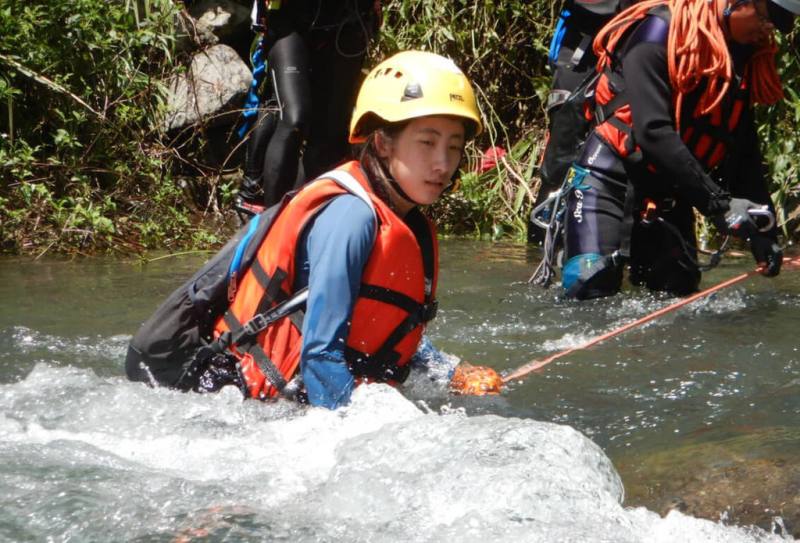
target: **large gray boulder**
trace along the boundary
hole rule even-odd
[[[166,116],[163,127],[168,131],[173,131],[201,123],[211,126],[232,125],[236,120],[252,78],[251,71],[234,49],[226,45],[220,44],[195,54],[186,72],[173,77],[169,84],[169,93]]]

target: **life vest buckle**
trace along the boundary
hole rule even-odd
[[[269,325],[270,321],[261,313],[257,313],[242,327],[245,335],[251,337],[255,336],[262,331]]]

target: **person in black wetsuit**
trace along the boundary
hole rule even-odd
[[[695,249],[694,209],[711,218],[719,231],[748,241],[755,259],[769,276],[778,274],[783,260],[775,228],[762,233],[751,212],[761,204],[772,208],[751,103],[773,103],[782,97],[774,65],[773,30],[791,31],[794,16],[800,13],[800,2],[793,0],[695,0],[711,11],[707,18],[692,22],[690,14],[674,11],[677,2],[645,1],[625,11],[606,26],[594,43],[597,53],[608,52],[597,68],[602,72],[595,92],[597,122],[568,175],[572,183],[567,196],[564,235],[565,253],[561,280],[568,296],[583,299],[612,295],[620,290],[624,265],[629,262],[631,283],[680,295],[696,291],[700,278]],[[704,65],[682,78],[676,70],[682,62],[667,44],[688,34],[684,27],[706,21],[708,34],[718,37],[714,60],[723,65],[722,71],[698,78]],[[711,55],[713,43],[701,42]],[[728,77],[723,64],[727,61],[731,71]]]
[[[266,65],[266,107],[262,107],[247,145],[244,174],[239,196],[247,204],[271,205],[279,201],[283,194],[322,173],[348,157],[349,147],[347,140],[348,124],[361,78],[361,71],[371,38],[376,34],[380,23],[381,2],[374,0],[271,0],[256,0],[253,9],[254,28],[263,32],[262,46]]]
[[[592,49],[592,42],[598,30],[603,26],[615,15],[636,2],[636,0],[567,0],[563,5],[550,45],[548,63],[553,73],[551,86],[546,105],[548,118],[547,147],[562,138],[572,139],[572,132],[581,130],[583,123],[572,116],[561,116],[555,115],[569,96],[594,70],[597,58]],[[537,196],[537,203],[543,201],[551,191],[558,189],[561,185],[569,164],[552,163],[546,159],[540,171],[542,183]],[[542,242],[543,232],[530,223],[528,235],[529,242]],[[551,148],[542,153],[554,152]]]

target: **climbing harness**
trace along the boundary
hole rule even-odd
[[[553,281],[556,275],[557,259],[566,206],[566,201],[565,197],[571,185],[571,181],[568,175],[559,189],[550,193],[546,199],[531,211],[530,219],[533,224],[545,230],[542,259],[527,282],[547,288]]]

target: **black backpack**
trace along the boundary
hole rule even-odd
[[[287,384],[282,375],[254,341],[257,335],[273,322],[301,311],[304,307],[308,289],[301,289],[277,305],[255,315],[248,321],[214,339],[213,332],[215,321],[226,312],[235,295],[241,278],[250,266],[275,219],[298,191],[293,191],[286,194],[281,201],[253,218],[235,234],[227,244],[191,278],[171,294],[141,327],[130,342],[125,363],[127,376],[131,380],[183,390],[189,390],[195,387],[204,365],[214,357],[226,353],[229,346],[245,346],[271,384],[282,393]],[[372,206],[368,194],[353,176],[345,171],[333,170],[319,176],[334,181]],[[298,328],[302,327],[301,319],[292,317]]]
[[[584,103],[592,98],[594,87],[599,77],[595,69],[591,69],[574,89],[566,88],[570,93],[562,104],[559,100],[554,108],[548,104],[548,109],[553,109],[549,121],[549,139],[543,153],[540,172],[544,186],[551,190],[559,187],[564,179],[569,168],[577,157],[578,151],[588,135],[592,122],[586,119],[584,112]],[[590,51],[593,38],[600,28],[618,13],[636,3],[635,0],[572,0],[565,3],[565,8],[573,14],[569,19],[583,37],[583,41],[578,48],[582,53]],[[577,70],[577,61],[573,61],[566,67],[572,70]]]
[[[130,343],[125,361],[126,373],[130,380],[187,390],[196,384],[190,378],[192,363],[196,361],[199,349],[212,343],[212,331],[217,318],[227,310],[243,273],[250,265],[260,245],[277,215],[291,198],[293,194],[288,194],[282,201],[256,216],[240,229],[226,245],[193,276],[170,295],[148,320],[144,322]]]
[[[540,172],[545,184],[552,187],[559,187],[566,176],[569,169],[576,160],[584,142],[588,135],[593,121],[586,118],[585,109],[588,100],[591,104],[596,84],[601,74],[596,71],[591,71],[577,88],[573,90],[561,106],[552,113],[549,140],[544,150]]]

